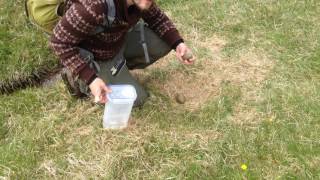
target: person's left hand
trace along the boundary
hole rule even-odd
[[[176,55],[179,60],[184,64],[185,64],[189,65],[194,63],[195,59],[195,57],[194,56],[190,57],[186,57],[187,54],[192,54],[191,50],[189,49],[185,43],[181,43],[177,46],[176,51]]]

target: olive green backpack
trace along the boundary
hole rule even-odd
[[[65,4],[66,4],[67,0],[25,0],[25,6],[26,14],[31,23],[35,25],[41,30],[49,34],[52,34],[54,28],[61,18],[63,16]],[[104,23],[102,27],[98,27],[94,33],[95,34],[102,32],[113,23],[116,14],[114,2],[113,0],[106,0],[106,2],[108,6],[108,18]]]

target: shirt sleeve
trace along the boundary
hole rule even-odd
[[[66,13],[58,23],[54,29],[53,34],[50,40],[50,45],[53,50],[60,60],[61,64],[70,70],[74,76],[79,75],[80,79],[84,80],[88,85],[92,81],[93,77],[96,77],[96,73],[84,60],[81,56],[79,50],[79,46],[80,42],[89,37],[89,36],[96,28],[100,24],[102,24],[104,17],[104,7],[103,0],[96,0],[95,5],[75,3],[68,9]]]
[[[154,32],[160,36],[168,45],[174,49],[175,49],[178,44],[178,43],[183,42],[183,38],[180,35],[178,31],[173,23],[163,11],[154,3],[153,3],[149,10],[146,11],[142,13],[142,17],[144,20]]]

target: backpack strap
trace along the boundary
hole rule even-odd
[[[107,16],[108,20],[108,26],[110,27],[114,21],[115,20],[116,12],[115,3],[114,5],[114,0],[105,0],[107,4],[108,8],[108,16],[107,14],[108,18]],[[106,25],[105,23],[104,25]]]
[[[105,28],[110,28],[112,25],[115,19],[116,14],[116,10],[114,2],[114,0],[105,0],[105,2],[108,8],[107,9],[107,19],[105,19],[102,25],[103,26],[98,26],[96,30],[91,34],[93,35],[98,34],[103,32],[107,29]]]
[[[27,17],[28,18],[29,18],[29,14],[27,6],[28,2],[28,0],[25,0],[24,5],[25,10],[25,14]]]
[[[150,64],[150,59],[148,51],[148,49],[145,37],[145,24],[143,20],[141,18],[140,23],[140,43],[142,46],[144,52],[145,58],[147,64]]]

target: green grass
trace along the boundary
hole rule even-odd
[[[58,64],[58,60],[54,58],[54,57],[49,49],[46,40],[49,38],[41,32],[35,30],[30,23],[28,23],[26,16],[24,12],[24,2],[4,0],[1,4],[0,11],[0,26],[0,50],[0,79],[10,79],[12,75],[27,75],[35,71],[39,67],[45,66],[51,68]]]
[[[178,105],[162,90],[151,83],[147,86],[154,95],[142,109],[135,109],[133,113],[133,121],[129,129],[122,131],[105,131],[101,129],[103,108],[92,106],[90,102],[71,99],[61,81],[52,87],[31,88],[8,95],[0,96],[0,176],[16,179],[67,179],[71,178],[140,179],[320,179],[320,173],[320,47],[320,2],[311,0],[300,1],[220,0],[178,0],[174,1],[158,0],[159,4],[169,13],[198,56],[199,63],[193,67],[186,67],[170,62],[170,68],[148,70],[152,79],[160,84],[170,80],[173,71],[179,71],[194,77],[200,72],[204,62],[213,57],[210,47],[198,47],[199,43],[213,36],[222,37],[227,42],[221,53],[222,63],[235,62],[246,52],[254,49],[267,55],[273,66],[260,85],[247,87],[245,83],[239,83],[224,81],[219,84],[218,93],[208,100],[199,108],[192,110]],[[46,47],[46,38],[25,24],[22,4],[15,1],[1,1],[0,22],[0,80],[15,72],[28,72],[42,64],[54,65],[57,61]],[[208,73],[208,81],[219,77],[218,73]],[[255,92],[253,100],[247,98],[250,89]],[[240,168],[242,164],[249,166],[246,172]],[[257,113],[252,115],[246,108]]]

